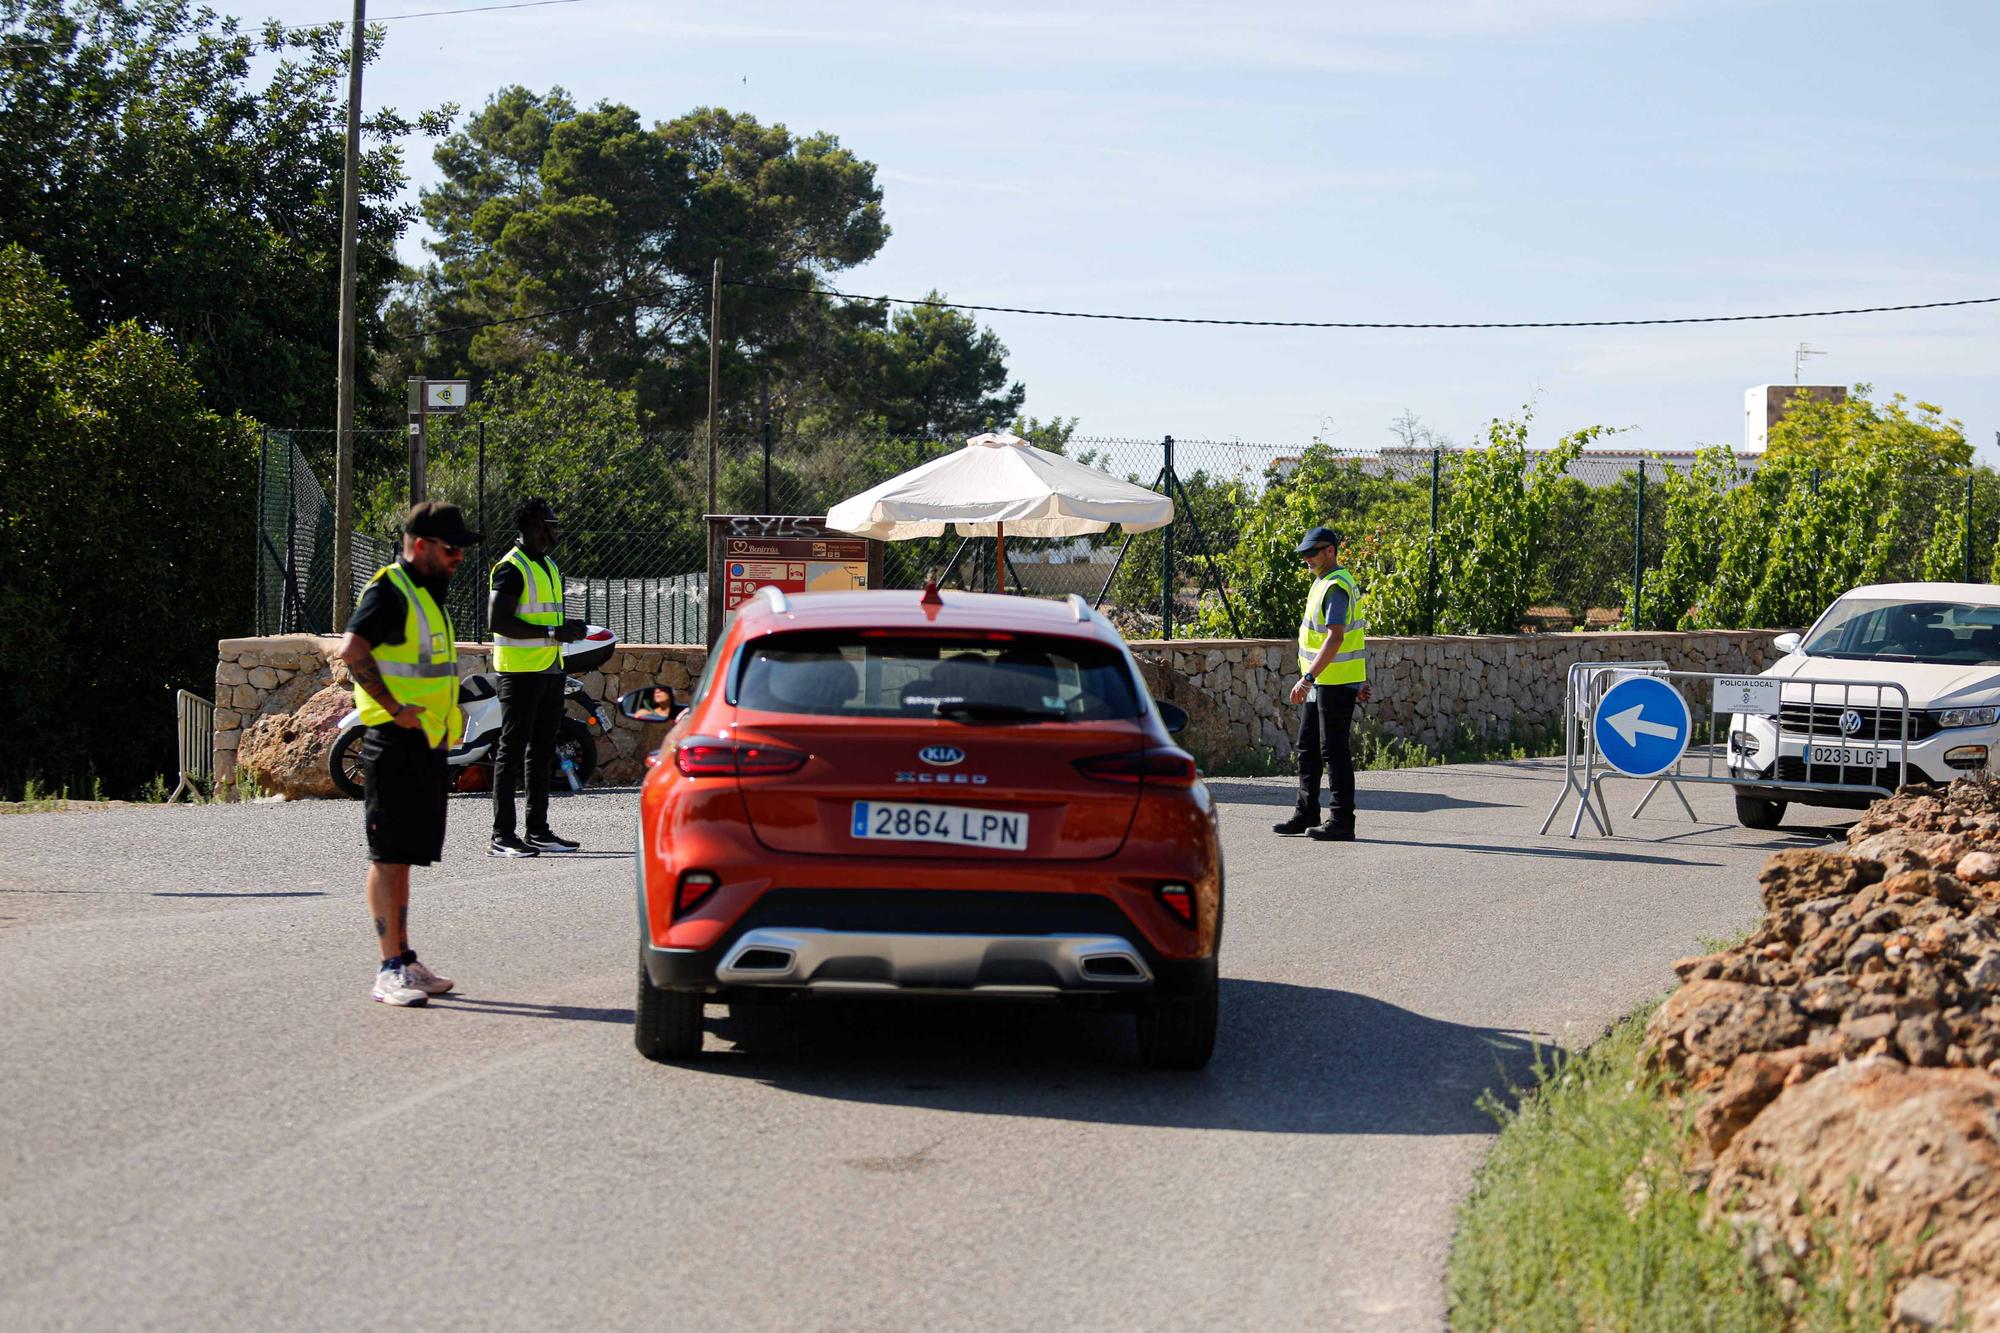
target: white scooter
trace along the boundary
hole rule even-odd
[[[554,764],[561,779],[551,784],[553,792],[579,791],[597,767],[597,737],[608,734],[614,722],[609,709],[589,694],[576,675],[596,669],[609,659],[619,640],[610,629],[588,624],[584,638],[561,646],[565,683],[565,712],[559,724]],[[449,751],[447,763],[461,771],[482,764],[490,771],[496,760],[502,718],[497,674],[490,672],[461,677],[457,696],[466,721],[460,743]],[[337,737],[328,752],[328,774],[335,788],[353,799],[363,798],[365,780],[359,746],[364,730],[358,708],[342,716]],[[482,784],[460,777],[459,790],[479,790]],[[572,703],[583,712],[582,719],[568,711]]]

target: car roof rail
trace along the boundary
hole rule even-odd
[[[791,609],[787,598],[783,590],[773,585],[765,585],[759,589],[759,595],[764,597],[773,612],[781,614],[788,613]]]
[[[1089,622],[1093,613],[1087,601],[1078,593],[1070,593],[1066,600],[1075,620],[1080,623]]]

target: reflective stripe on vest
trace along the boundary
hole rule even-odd
[[[1328,631],[1323,612],[1326,595],[1336,585],[1346,592],[1348,599],[1348,621],[1338,651],[1315,679],[1315,685],[1357,685],[1366,681],[1366,621],[1360,616],[1358,586],[1346,568],[1338,568],[1316,579],[1309,592],[1298,635],[1299,668],[1302,675],[1309,671],[1314,658],[1325,643]]]
[[[554,628],[563,624],[563,578],[553,559],[538,563],[516,545],[494,566],[493,575],[511,565],[522,577],[522,594],[515,610],[519,618],[529,624]],[[557,669],[561,655],[561,646],[543,638],[525,639],[494,633],[494,670],[507,673],[541,672]]]
[[[400,643],[373,645],[372,654],[392,697],[400,704],[413,704],[423,709],[423,730],[432,748],[447,746],[459,730],[457,654],[454,623],[429,592],[416,585],[398,564],[380,569],[371,581],[387,579],[403,597],[406,607],[404,634]],[[393,721],[391,713],[357,683],[353,692],[363,725],[383,725]]]

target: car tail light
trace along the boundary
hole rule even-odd
[[[680,772],[689,776],[722,776],[779,774],[794,771],[804,764],[808,756],[804,753],[775,746],[706,736],[693,736],[683,740],[675,747],[675,765]]]
[[[1165,786],[1192,787],[1197,775],[1194,759],[1188,752],[1172,747],[1153,748],[1086,757],[1074,761],[1075,768],[1086,777],[1106,781],[1136,783],[1143,781]]]
[[[705,901],[719,886],[719,877],[711,871],[691,870],[682,873],[677,882],[675,896],[675,917],[683,916]]]
[[[1170,882],[1157,887],[1156,894],[1163,905],[1185,925],[1193,926],[1195,919],[1195,903],[1191,886],[1180,882]]]

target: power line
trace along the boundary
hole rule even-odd
[[[1480,322],[1353,321],[1294,321],[1139,315],[1072,311],[952,302],[939,299],[865,295],[829,289],[725,278],[723,286],[824,297],[867,303],[930,307],[985,313],[1009,313],[1058,318],[1179,325],[1270,328],[1364,330],[1494,330],[1665,326],[1819,318],[2000,304],[2000,296],[1942,301],[1776,313],[1623,319]],[[492,320],[438,329],[426,329],[407,337],[426,337],[529,322],[601,307],[635,304],[645,308],[667,308],[670,302],[648,295],[609,298]]]
[[[1867,307],[1757,314],[1624,319],[1479,322],[1356,321],[1296,321],[1117,314],[960,303],[930,298],[919,299],[855,294],[828,289],[764,283],[724,277],[724,285],[823,296],[874,303],[943,308],[989,313],[1009,313],[1062,318],[1167,324],[1276,328],[1375,330],[1482,330],[1614,327],[1699,324],[1814,318],[1958,307],[2000,303],[2000,296]]]
[[[369,17],[369,23],[386,22],[406,19],[479,13],[581,3],[583,0],[516,0],[512,2]],[[281,25],[283,31],[304,30],[339,25],[347,20],[337,19],[316,23]]]
[[[369,24],[408,19],[480,13],[582,3],[582,0],[512,0],[512,2],[386,15],[371,16]],[[326,21],[277,25],[280,32],[307,31],[344,25],[348,19],[331,19]],[[0,34],[0,40],[18,47],[22,46],[48,48],[57,45],[55,41],[30,39],[14,34]]]

